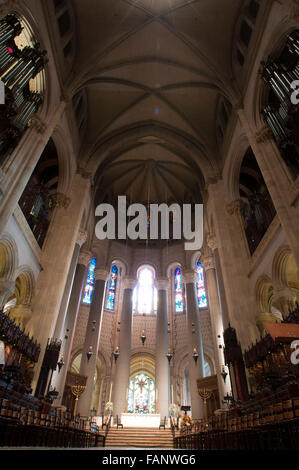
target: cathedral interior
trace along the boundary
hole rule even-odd
[[[93,447],[159,446],[188,449],[299,449],[299,310],[299,0],[225,0],[194,0],[9,0],[0,2],[0,435],[0,446]],[[144,207],[147,235],[152,218],[149,208],[154,205],[171,209],[160,220],[169,226],[169,236],[139,236],[97,237],[98,207],[111,207],[118,216],[120,196],[127,198],[125,208],[134,204]],[[198,206],[203,207],[201,247],[186,249],[187,234],[177,238],[174,227],[181,209],[189,207],[193,224]]]

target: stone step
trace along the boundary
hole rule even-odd
[[[154,447],[167,448],[173,448],[173,438],[172,433],[170,429],[144,428],[114,428],[110,428],[106,439],[105,446],[108,447],[141,447],[150,448]]]

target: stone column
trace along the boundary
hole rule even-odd
[[[228,205],[226,202],[226,193],[223,181],[219,179],[216,183],[208,185],[210,209],[213,215],[214,227],[225,291],[225,297],[227,302],[229,321],[232,326],[236,329],[238,338],[241,343],[243,349],[248,347],[252,343],[259,337],[259,333],[255,323],[255,300],[248,275],[250,267],[250,261],[249,252],[245,245],[244,232],[240,220],[240,201],[234,201]]]
[[[209,305],[211,324],[213,338],[214,348],[215,365],[218,385],[219,396],[220,404],[221,404],[224,397],[231,389],[229,376],[227,375],[225,383],[221,375],[223,365],[225,365],[223,353],[223,348],[219,349],[219,344],[223,344],[223,324],[221,316],[221,310],[219,298],[216,274],[213,253],[207,253],[201,257],[201,262],[205,271],[207,286]],[[220,341],[217,337],[220,336]],[[228,373],[227,367],[226,372]]]
[[[32,385],[34,390],[36,385],[46,345],[48,338],[53,337],[55,327],[70,266],[87,198],[90,185],[89,179],[83,177],[77,173],[74,177],[69,197],[59,194],[56,199],[56,205],[46,239],[44,248],[42,254],[41,264],[43,268],[39,275],[35,289],[34,296],[32,303],[32,321],[28,322],[27,326],[34,337],[41,345],[41,353],[36,367]]]
[[[293,186],[285,164],[274,139],[271,131],[266,124],[255,134],[248,121],[243,109],[238,109],[238,115],[243,128],[247,135],[248,140],[253,151],[272,199],[274,205],[279,219],[285,231],[291,249],[299,270],[299,209],[293,205],[291,190]]]
[[[92,256],[90,252],[86,251],[81,251],[79,255],[78,262],[76,269],[73,285],[68,307],[66,319],[64,327],[64,332],[66,336],[63,341],[62,345],[61,354],[63,355],[64,365],[60,372],[56,376],[51,384],[60,392],[56,403],[61,405],[67,374],[71,364],[70,364],[72,348],[77,322],[80,305],[89,266]]]
[[[131,358],[131,344],[132,322],[132,302],[133,290],[136,284],[136,279],[128,276],[125,276],[123,280],[123,297],[119,338],[119,348],[120,354],[117,360],[115,369],[112,398],[113,404],[113,416],[119,416],[123,413],[126,408],[126,392],[129,385],[130,364]]]
[[[64,291],[62,300],[54,332],[54,338],[62,338],[62,331],[64,324],[66,316],[68,306],[76,268],[79,254],[82,245],[86,240],[87,236],[87,232],[80,230],[78,235],[73,254],[68,275],[67,278]]]
[[[80,256],[80,248],[85,243],[87,236],[87,232],[83,230],[80,230],[78,235],[66,284],[54,333],[54,338],[59,338],[62,342],[60,353],[60,357],[63,357],[64,365],[60,372],[58,368],[53,374],[52,383],[52,387],[61,392],[57,399],[57,402],[61,402],[67,372],[69,364],[71,350],[69,350],[69,347],[72,342],[70,338],[73,340],[77,319],[77,315],[81,298],[77,299],[79,293],[82,292],[84,279],[81,279],[79,273],[84,275],[86,272],[86,267],[83,266],[82,270],[79,269],[82,256]],[[78,301],[75,305],[71,302],[75,297]]]
[[[185,283],[186,291],[186,316],[187,324],[188,344],[187,346],[189,358],[190,388],[192,417],[195,419],[199,419],[204,417],[204,409],[203,402],[198,393],[197,386],[197,379],[204,377],[204,361],[202,340],[200,322],[200,317],[197,298],[196,287],[196,274],[194,270],[183,270],[183,279]],[[197,352],[198,355],[197,364],[193,357],[193,352]]]
[[[169,280],[160,278],[155,281],[158,293],[156,333],[155,372],[156,391],[158,389],[158,411],[160,414],[161,418],[168,417],[169,415],[169,389],[170,379],[169,362],[166,355],[168,351],[168,298]]]
[[[78,403],[78,412],[81,416],[88,417],[90,416],[90,412],[93,389],[94,389],[94,379],[96,368],[101,330],[102,317],[106,288],[106,283],[110,273],[104,268],[95,268],[95,284],[86,330],[86,332],[80,368],[80,374],[87,376],[86,387]],[[91,353],[89,358],[87,353]]]
[[[3,171],[5,175],[5,180],[3,190],[3,195],[0,201],[0,232],[1,234],[8,221],[13,213],[24,190],[43,151],[56,126],[59,122],[65,110],[66,102],[62,100],[47,123],[42,123],[39,118],[33,117],[31,121],[31,127],[27,130],[5,166]]]

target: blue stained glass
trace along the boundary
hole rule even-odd
[[[93,291],[94,290],[95,278],[94,273],[96,265],[96,258],[93,258],[90,263],[88,273],[86,284],[84,289],[83,298],[83,303],[86,304],[91,304]]]
[[[109,285],[107,298],[106,305],[106,309],[110,310],[114,310],[115,304],[116,290],[118,271],[117,265],[113,265],[111,271]]]
[[[207,301],[205,285],[204,272],[202,265],[199,261],[197,264],[197,280],[196,285],[197,289],[198,307],[203,308],[207,307]]]
[[[174,275],[175,281],[175,311],[178,312],[183,312],[183,311],[184,301],[183,303],[184,292],[182,280],[182,273],[180,268],[178,267],[175,271]]]

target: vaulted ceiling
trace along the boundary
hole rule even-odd
[[[225,9],[222,1],[212,0],[73,0],[73,4],[77,21],[77,49],[73,73],[68,86],[74,94],[83,89],[87,102],[87,127],[82,141],[80,163],[93,171],[98,189],[98,199],[126,194],[133,202],[154,201],[201,201],[205,182],[218,176],[221,169],[221,160],[216,131],[217,118],[223,100],[232,101],[235,95],[232,67],[232,47],[236,23],[244,2],[240,0],[225,0]]]

